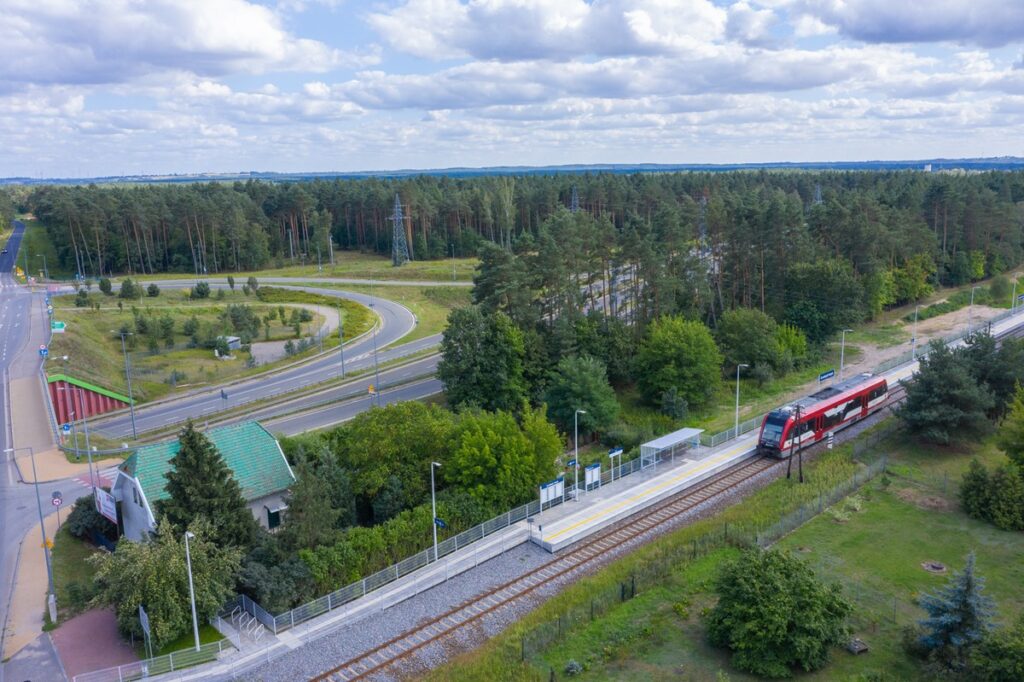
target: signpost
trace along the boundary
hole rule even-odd
[[[64,333],[66,330],[66,323],[61,321],[51,320],[50,326],[52,333]]]
[[[444,530],[447,526],[445,522],[439,517],[435,517],[434,520],[435,525],[440,529]]]
[[[543,510],[545,503],[554,503],[555,500],[561,501],[564,493],[564,476],[561,476],[549,482],[543,483],[539,486],[541,510]]]
[[[62,495],[61,491],[53,491],[52,496],[51,502],[53,506],[57,508],[57,521],[58,529],[60,526],[60,507],[62,504]]]
[[[45,359],[48,355],[48,349],[46,345],[45,344],[41,344],[39,348],[39,353],[40,357]]]
[[[835,376],[835,369],[830,369],[825,372],[821,373],[818,378],[819,383],[820,383]]]
[[[621,457],[623,450],[621,447],[617,447],[609,450],[608,455],[612,461],[611,466],[611,482],[614,482],[615,478],[616,464],[615,457]]]
[[[62,432],[66,435],[70,433],[71,429],[71,424],[69,423],[64,423],[61,428],[62,428]]]

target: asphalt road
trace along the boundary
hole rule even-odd
[[[34,302],[41,304],[42,293],[32,293],[16,283],[11,274],[25,226],[16,220],[14,232],[6,245],[8,253],[0,255],[0,376],[0,404],[3,420],[0,430],[0,591],[0,623],[5,629],[20,543],[26,532],[38,523],[38,511],[35,486],[20,483],[12,453],[3,452],[13,446],[9,379],[31,375],[38,367],[38,358],[34,348],[26,347],[31,338],[29,319]],[[50,490],[61,489],[68,503],[89,491],[72,480],[43,485],[43,515],[54,513],[56,509],[48,503]],[[4,680],[6,674],[17,676],[19,681],[29,677],[23,676],[16,656],[10,663],[0,665],[0,681]],[[36,670],[34,679],[43,679],[48,671]],[[21,551],[43,551],[38,547],[23,547]],[[43,662],[35,659],[34,668]]]
[[[184,421],[189,418],[201,420],[204,416],[285,394],[341,375],[341,352],[332,352],[299,366],[244,380],[222,387],[216,387],[142,406],[136,409],[136,430],[140,433],[170,426]],[[402,305],[378,297],[333,289],[308,286],[282,286],[281,288],[300,290],[351,300],[372,307],[382,321],[377,331],[345,345],[344,351],[346,372],[373,367],[375,347],[378,363],[410,354],[437,344],[441,336],[435,335],[395,347],[390,347],[415,328],[417,318]],[[123,412],[110,418],[97,420],[92,428],[106,437],[125,439],[132,436],[131,415]],[[163,288],[181,288],[191,286],[191,281],[169,280],[156,282]],[[213,278],[207,280],[213,288],[227,287],[225,279]]]

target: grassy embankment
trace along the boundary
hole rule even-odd
[[[860,512],[847,508],[849,519],[841,522],[823,513],[781,540],[777,546],[797,552],[825,577],[839,581],[856,608],[850,627],[872,647],[868,654],[856,657],[837,649],[826,669],[800,677],[812,680],[846,680],[863,673],[883,671],[905,680],[925,679],[914,661],[905,656],[900,644],[900,629],[923,615],[913,602],[922,593],[945,583],[946,577],[924,571],[922,561],[939,561],[954,569],[962,566],[966,554],[974,549],[989,594],[997,601],[999,620],[1009,623],[1024,607],[1024,537],[966,517],[957,507],[955,488],[972,455],[992,464],[1003,455],[988,443],[961,449],[922,447],[897,434],[873,449],[889,454],[888,480],[878,477],[859,492]],[[550,668],[559,673],[570,659],[587,664],[583,680],[676,680],[681,669],[692,679],[715,679],[720,670],[734,680],[754,679],[730,668],[727,652],[708,646],[699,613],[714,602],[709,587],[722,562],[736,555],[737,549],[718,549],[701,558],[682,561],[660,584],[640,593],[635,599],[613,607],[532,657],[532,665],[522,663],[522,635],[624,579],[716,524],[729,523],[733,527],[777,519],[804,500],[814,499],[816,486],[848,476],[852,468],[845,445],[808,466],[810,486],[778,481],[713,518],[676,532],[573,585],[481,649],[461,657],[432,675],[435,680],[533,679]]]
[[[55,593],[57,598],[58,614],[58,624],[65,621],[86,610],[92,590],[91,585],[96,569],[87,559],[101,550],[72,536],[63,525],[53,540],[53,546],[51,555]],[[65,517],[70,513],[69,509],[61,513]]]
[[[36,220],[22,215],[17,218],[24,223],[26,227],[20,246],[15,263],[17,267],[24,269],[27,261],[29,274],[41,279],[43,275],[43,256],[45,256],[46,268],[51,278],[60,279],[73,279],[74,271],[63,269],[59,264],[56,249],[44,227]]]
[[[289,316],[294,304],[321,305],[337,310],[340,302],[333,298],[292,291],[268,290],[262,301],[254,296],[245,297],[240,291],[226,292],[224,297],[190,301],[184,292],[164,290],[157,298],[144,297],[136,301],[122,301],[123,309],[117,309],[118,298],[92,294],[91,298],[100,302],[101,310],[74,307],[74,296],[54,297],[55,318],[68,322],[67,332],[53,336],[47,372],[52,375],[63,371],[62,356],[68,355],[68,373],[119,393],[127,393],[120,337],[115,333],[124,325],[133,326],[133,306],[152,324],[158,324],[161,317],[168,314],[175,322],[175,348],[168,350],[162,341],[153,353],[144,339],[133,336],[136,347],[131,353],[134,398],[143,402],[163,397],[174,391],[227,381],[258,373],[316,352],[316,348],[280,361],[257,367],[248,367],[249,353],[236,351],[232,360],[217,359],[209,349],[183,347],[190,341],[182,327],[194,314],[202,327],[216,324],[227,333],[232,332],[223,326],[220,316],[228,304],[247,304],[261,317],[283,304]],[[358,335],[371,328],[373,317],[368,309],[350,301],[340,301],[346,340]],[[271,322],[269,340],[295,338],[293,329],[277,320]],[[315,315],[313,321],[301,324],[302,336],[310,336],[324,317]],[[324,348],[337,347],[337,334],[324,339]],[[267,340],[263,325],[254,341]]]

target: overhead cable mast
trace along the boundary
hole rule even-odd
[[[410,260],[404,225],[404,217],[399,195],[395,193],[394,209],[391,219],[393,223],[393,233],[392,256],[393,266],[398,267],[405,264]]]

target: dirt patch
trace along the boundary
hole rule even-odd
[[[923,493],[921,491],[910,488],[902,488],[895,491],[896,496],[900,499],[923,509],[938,511],[947,511],[951,510],[953,506],[951,502],[944,498]]]

